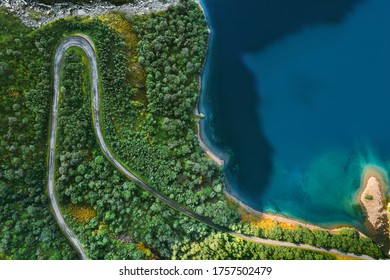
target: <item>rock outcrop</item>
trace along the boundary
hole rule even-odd
[[[48,22],[58,18],[69,16],[80,16],[101,14],[108,11],[119,11],[131,14],[139,14],[168,9],[167,8],[171,5],[176,3],[180,0],[136,0],[132,3],[116,6],[110,3],[99,0],[83,3],[69,3],[71,2],[57,3],[52,5],[48,5],[29,0],[0,0],[0,6],[12,12],[16,13],[27,26],[39,27]]]

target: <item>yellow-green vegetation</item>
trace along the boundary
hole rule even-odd
[[[383,254],[376,244],[371,239],[361,236],[358,231],[353,228],[342,228],[334,233],[320,229],[311,229],[298,225],[292,225],[285,222],[279,222],[266,218],[259,221],[248,224],[244,224],[245,231],[256,236],[295,243],[303,243],[323,248],[333,248],[343,252],[349,252],[357,254],[364,254],[379,258],[383,257]]]
[[[90,206],[83,206],[75,204],[72,204],[68,206],[67,209],[72,216],[74,218],[75,218],[78,223],[81,224],[89,222],[91,219],[97,216],[97,212]]]
[[[243,207],[233,200],[229,199],[230,203],[239,211],[241,218],[240,229],[248,234],[255,236],[277,240],[311,245],[317,247],[325,248],[329,249],[333,248],[343,252],[349,252],[357,254],[364,254],[379,258],[383,257],[383,253],[375,243],[369,238],[362,236],[355,228],[341,228],[336,231],[330,231],[314,227],[309,228],[298,223],[291,222],[285,219],[281,221],[277,221],[270,216],[265,216],[260,213],[254,213]]]
[[[141,102],[145,104],[147,101],[145,84],[146,78],[146,74],[144,68],[139,62],[138,54],[137,49],[139,40],[133,28],[133,24],[130,19],[126,19],[126,15],[122,13],[109,13],[99,16],[102,21],[107,24],[122,36],[126,44],[126,52],[128,59],[128,68],[129,68],[127,80],[131,86],[134,92],[132,100]]]
[[[155,260],[156,258],[157,260],[157,256],[152,252],[151,248],[150,248],[143,243],[144,242],[139,242],[137,245],[137,249],[144,253],[145,255],[151,259]]]
[[[0,260],[7,260],[10,258],[7,258],[4,254],[0,253]]]
[[[359,260],[359,258],[354,257],[350,256],[346,256],[337,254],[333,254],[335,255],[337,260]]]

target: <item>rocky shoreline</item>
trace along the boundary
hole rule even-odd
[[[67,3],[57,3],[52,5],[48,5],[29,0],[0,0],[0,7],[6,8],[9,11],[14,13],[19,16],[25,25],[35,27],[39,27],[55,19],[70,16],[81,16],[102,14],[108,11],[117,11],[124,12],[128,14],[140,14],[167,9],[170,5],[177,3],[180,0],[137,0],[133,3],[116,6],[110,3],[104,1],[98,0],[91,1],[91,3],[78,3],[78,4],[66,2]]]
[[[389,248],[390,242],[390,238],[388,213],[386,207],[386,199],[385,190],[387,183],[387,181],[379,168],[369,166],[363,171],[362,178],[362,183],[361,190],[358,197],[365,213],[368,223],[368,227],[372,229],[375,241],[382,247],[384,252],[388,252],[390,254]]]

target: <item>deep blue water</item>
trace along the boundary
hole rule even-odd
[[[229,191],[257,210],[274,212],[320,224],[346,223],[361,226],[363,221],[361,211],[356,202],[356,194],[360,186],[362,169],[369,164],[381,167],[385,173],[390,169],[390,13],[390,0],[202,0],[212,32],[210,47],[204,74],[200,108],[207,116],[202,125],[202,134],[207,144],[218,154],[229,159],[224,171]]]

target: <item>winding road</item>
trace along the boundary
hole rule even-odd
[[[83,247],[75,235],[70,229],[64,220],[56,199],[55,192],[55,170],[56,166],[55,161],[57,130],[57,120],[59,105],[59,101],[60,75],[65,51],[71,47],[78,47],[84,51],[90,63],[92,87],[92,92],[93,124],[100,148],[106,157],[120,172],[139,186],[153,195],[174,209],[190,217],[215,229],[229,234],[238,238],[257,243],[298,248],[329,253],[331,253],[363,259],[373,259],[369,256],[346,253],[333,249],[329,250],[304,244],[298,244],[255,237],[246,235],[233,231],[226,227],[216,224],[208,218],[200,215],[192,211],[169,199],[165,196],[155,190],[129,170],[112,154],[104,139],[102,131],[101,122],[98,70],[94,46],[90,38],[84,35],[75,35],[63,39],[56,49],[54,61],[54,67],[53,71],[54,79],[54,91],[53,102],[51,112],[49,153],[48,164],[48,191],[51,204],[55,217],[60,227],[82,259],[88,259]]]

